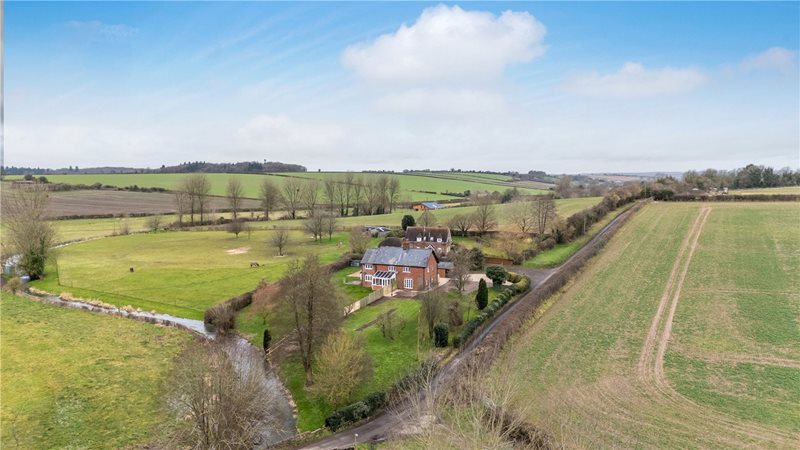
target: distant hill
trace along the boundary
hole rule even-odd
[[[30,174],[34,175],[75,174],[124,174],[147,173],[193,173],[197,172],[210,173],[265,173],[288,172],[307,172],[306,166],[265,160],[263,162],[251,161],[228,163],[215,163],[200,161],[182,163],[178,165],[168,166],[163,165],[158,169],[125,167],[99,167],[81,168],[77,166],[57,169],[24,167],[0,167],[0,175],[23,175]]]

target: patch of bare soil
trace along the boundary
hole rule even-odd
[[[226,253],[230,255],[236,255],[245,254],[249,252],[251,248],[249,247],[242,247],[238,248],[226,250]]]

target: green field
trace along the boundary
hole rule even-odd
[[[482,191],[502,191],[513,186],[489,179],[468,178],[467,180],[403,174],[388,174],[399,178],[401,188],[400,201],[414,201],[437,200],[457,198],[441,194],[445,192]],[[157,187],[167,189],[175,189],[181,179],[189,174],[76,174],[74,175],[50,175],[47,180],[54,182],[90,185],[96,183],[118,187],[124,187],[136,185],[140,187]],[[257,198],[262,181],[267,177],[278,185],[282,185],[290,177],[297,179],[322,179],[338,173],[312,172],[298,172],[283,174],[223,174],[217,173],[207,174],[212,186],[211,195],[224,195],[228,179],[234,177],[241,179],[247,198]],[[520,188],[522,192],[534,194],[547,192],[539,189]],[[381,176],[376,173],[355,173],[365,179]],[[8,179],[20,178],[12,176]]]
[[[277,281],[292,260],[314,252],[324,264],[334,262],[345,251],[347,238],[344,233],[335,234],[333,239],[314,242],[301,232],[293,233],[287,256],[277,257],[274,250],[267,244],[271,231],[255,231],[249,238],[245,232],[237,239],[231,234],[219,231],[183,231],[119,236],[68,246],[58,250],[57,265],[50,265],[45,279],[32,282],[33,286],[55,293],[68,292],[80,297],[96,298],[120,306],[128,305],[200,320],[205,309],[213,304],[255,288],[260,280]],[[260,267],[250,268],[250,261],[259,261]]]
[[[747,189],[735,189],[729,190],[730,194],[747,195],[754,195],[758,194],[765,195],[791,194],[796,195],[800,195],[800,186],[788,186],[784,187],[767,188]]]
[[[148,443],[155,426],[167,420],[161,408],[161,395],[162,384],[174,357],[190,338],[189,334],[180,330],[42,304],[4,293],[0,302],[0,344],[0,383],[2,421],[0,446],[4,448],[121,448]]]
[[[492,377],[512,377],[519,387],[517,399],[528,418],[568,446],[589,447],[683,448],[690,447],[793,447],[800,438],[800,304],[800,228],[796,227],[800,209],[799,203],[735,204],[683,204],[655,203],[641,210],[567,289],[550,301],[549,309],[510,344],[492,370]]]

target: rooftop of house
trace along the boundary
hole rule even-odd
[[[438,261],[434,252],[430,249],[403,249],[399,247],[381,247],[379,248],[371,248],[366,251],[361,261],[361,264],[373,264],[416,267],[427,267],[429,259],[432,255]]]
[[[424,206],[429,209],[441,209],[444,207],[443,206],[435,202],[421,202],[420,204]]]
[[[416,226],[412,227],[407,227],[405,234],[405,238],[409,241],[436,242],[447,242],[451,240],[451,232],[449,228],[445,227],[421,227]]]

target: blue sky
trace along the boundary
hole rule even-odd
[[[749,162],[797,167],[800,156],[800,97],[797,54],[800,43],[800,8],[797,3],[260,3],[75,3],[5,2],[5,54],[6,164],[52,167],[113,165],[156,166],[187,161],[277,160],[303,164],[312,169],[357,169],[450,168],[565,172],[677,170],[738,167]]]

